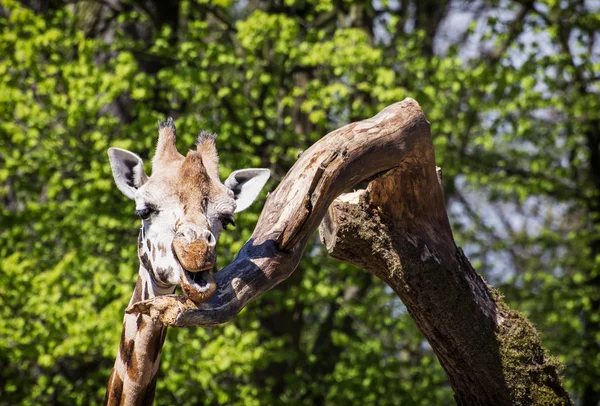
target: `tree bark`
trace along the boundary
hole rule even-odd
[[[343,195],[334,202],[321,226],[320,235],[330,254],[335,258],[363,267],[388,284],[401,299],[418,327],[430,344],[447,374],[459,405],[522,405],[570,404],[570,400],[561,383],[558,373],[559,363],[546,355],[534,326],[522,315],[508,308],[497,291],[487,285],[474,270],[460,248],[455,246],[445,213],[442,194],[429,161],[425,159],[391,171],[370,183],[367,189],[350,194]]]
[[[277,188],[268,198],[253,235],[232,263],[216,274],[217,292],[209,302],[197,305],[183,296],[162,296],[132,305],[127,312],[143,312],[171,326],[213,326],[230,320],[251,300],[287,278],[296,268],[308,240],[322,220],[321,236],[331,256],[363,267],[388,284],[404,302],[409,312],[437,355],[450,380],[458,404],[470,405],[537,404],[572,404],[558,376],[559,363],[545,354],[535,329],[523,316],[507,307],[499,294],[489,287],[474,270],[460,248],[454,242],[435,165],[434,152],[428,123],[418,104],[412,98],[388,107],[373,118],[350,124],[329,134],[305,151]],[[344,195],[334,201],[343,191],[366,179],[372,180],[367,189]]]

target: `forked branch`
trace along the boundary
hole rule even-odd
[[[127,312],[144,312],[171,326],[213,326],[230,320],[250,301],[290,276],[298,264],[308,240],[321,222],[321,237],[331,256],[366,269],[387,283],[404,303],[419,329],[432,347],[449,378],[457,403],[463,405],[572,404],[558,376],[559,363],[545,353],[535,329],[525,317],[507,307],[499,294],[489,287],[474,270],[462,251],[455,244],[447,215],[428,124],[418,104],[411,98],[387,107],[373,118],[348,125],[329,134],[305,151],[274,192],[269,196],[253,234],[232,263],[216,274],[217,292],[208,302],[198,305],[182,296],[163,296],[133,305]],[[343,191],[366,179],[371,180],[367,189],[340,196]]]
[[[330,133],[304,152],[274,192],[269,195],[253,234],[233,262],[215,274],[217,292],[209,302],[197,305],[183,296],[172,295],[159,297],[132,305],[127,311],[149,314],[170,326],[214,326],[228,321],[240,312],[247,303],[289,277],[297,266],[309,239],[323,218],[333,200],[345,190],[361,181],[394,168],[421,155],[423,150],[432,149],[429,125],[418,103],[410,98],[389,106],[372,118],[351,124]]]

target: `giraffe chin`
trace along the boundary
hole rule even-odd
[[[180,275],[180,285],[185,295],[196,304],[202,303],[210,299],[216,291],[216,282],[210,270],[206,270],[197,272],[191,272],[183,269]]]

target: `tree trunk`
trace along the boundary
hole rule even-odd
[[[473,269],[461,250],[454,242],[437,173],[429,125],[415,100],[408,99],[388,107],[373,118],[348,125],[324,137],[304,153],[268,199],[252,236],[232,263],[216,274],[217,292],[209,302],[197,305],[183,296],[163,296],[131,306],[127,312],[142,312],[173,326],[199,325],[208,326],[229,321],[251,300],[288,277],[296,268],[308,240],[322,220],[321,237],[332,256],[365,268],[388,284],[404,302],[409,312],[437,355],[450,380],[458,404],[470,405],[541,404],[572,404],[558,376],[559,363],[546,355],[535,329],[522,315],[508,308],[499,294],[489,287]],[[335,198],[348,188],[365,179],[372,179],[367,189]]]
[[[545,354],[536,331],[532,324],[519,313],[511,310],[504,304],[498,292],[489,287],[471,266],[461,249],[455,246],[443,204],[443,197],[428,158],[391,171],[371,182],[367,189],[341,196],[334,202],[322,224],[320,232],[322,240],[333,257],[363,267],[388,284],[401,299],[418,327],[430,344],[447,374],[455,394],[456,403],[461,405],[570,404],[569,397],[562,387],[558,372],[558,362]]]

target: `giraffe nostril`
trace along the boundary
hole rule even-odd
[[[202,236],[204,240],[207,244],[209,246],[214,246],[216,243],[214,235],[209,231],[208,230],[204,230],[203,232],[203,236]]]

